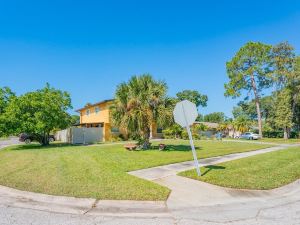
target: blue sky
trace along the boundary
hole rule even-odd
[[[82,107],[86,102],[95,102],[105,99],[112,98],[117,84],[129,79],[131,75],[149,73],[158,79],[165,80],[169,87],[169,95],[173,96],[179,91],[186,89],[194,89],[209,96],[208,106],[199,110],[203,114],[221,110],[230,116],[232,107],[239,101],[224,97],[224,84],[227,80],[225,64],[243,44],[249,41],[259,41],[271,44],[287,41],[295,47],[298,55],[300,51],[300,1],[207,1],[100,1],[63,1],[29,1],[0,0],[0,86],[9,86],[18,94],[41,88],[48,82],[53,86],[70,92],[74,109]]]

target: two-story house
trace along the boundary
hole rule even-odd
[[[115,135],[122,134],[126,136],[125,132],[116,127],[112,127],[110,123],[110,107],[114,100],[112,99],[108,99],[110,100],[106,100],[93,104],[89,104],[82,108],[77,110],[80,114],[80,127],[84,127],[88,128],[95,127],[102,127],[103,129],[103,141],[107,141],[111,140],[112,135]],[[157,129],[156,125],[154,123],[152,126],[151,138],[160,138],[162,137],[162,133],[161,129]]]

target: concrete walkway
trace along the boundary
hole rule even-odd
[[[134,176],[149,180],[168,187],[173,191],[166,202],[136,201],[114,201],[90,199],[81,199],[69,197],[53,196],[16,190],[6,187],[0,186],[0,225],[17,224],[113,224],[160,224],[164,225],[175,224],[183,225],[204,224],[212,225],[223,224],[245,225],[250,224],[300,224],[300,180],[284,187],[268,191],[252,191],[223,188],[202,182],[175,175],[179,172],[193,168],[193,161],[185,162],[130,172]],[[232,160],[284,149],[293,145],[279,145],[274,147],[259,150],[216,157],[200,160],[201,166],[215,164]]]
[[[175,175],[180,172],[188,170],[194,168],[194,162],[192,161],[187,161],[189,162],[184,162],[172,164],[161,166],[129,172],[129,174],[136,176],[140,178],[152,181],[173,175]],[[228,155],[213,157],[199,160],[200,166],[203,166],[212,165],[233,160],[247,157],[265,153],[281,150],[288,148],[286,147],[295,146],[293,145],[279,145],[281,146],[276,146],[259,150],[252,151],[232,154]]]

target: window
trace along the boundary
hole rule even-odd
[[[157,128],[157,133],[160,134],[162,133],[163,129],[161,128]]]
[[[100,111],[100,108],[99,107],[95,107],[95,112],[97,115]]]
[[[88,108],[86,111],[86,115],[89,116],[90,112],[90,110]]]
[[[111,130],[112,133],[119,133],[119,128],[115,127],[112,127]]]

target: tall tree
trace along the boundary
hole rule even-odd
[[[204,122],[210,122],[219,123],[224,122],[225,118],[225,114],[222,112],[215,112],[208,114],[204,116]]]
[[[10,101],[15,95],[11,90],[9,87],[2,87],[4,88],[0,88],[0,115],[4,113],[5,109],[9,103]]]
[[[45,88],[38,90],[34,92],[29,92],[25,94],[18,97],[13,98],[7,107],[5,114],[6,121],[10,124],[11,128],[8,132],[11,134],[18,134],[22,132],[28,133],[36,136],[40,143],[44,145],[49,145],[49,133],[55,129],[63,129],[67,127],[70,123],[71,118],[67,111],[67,110],[71,108],[71,101],[70,97],[68,93],[52,88],[48,83]]]
[[[234,110],[242,110],[242,113],[246,115],[251,119],[253,120],[257,120],[257,117],[256,104],[255,100],[250,100],[252,101],[242,101],[238,103],[238,108]],[[273,97],[271,96],[265,96],[260,98],[260,104],[261,118],[266,121],[266,119],[267,121],[272,113],[273,108],[272,108],[274,103],[273,102]],[[238,113],[237,111],[234,113]]]
[[[262,119],[261,114],[260,103],[261,91],[265,88],[270,87],[272,83],[272,79],[270,77],[270,66],[271,60],[270,56],[271,46],[258,42],[249,42],[238,51],[231,61],[226,63],[227,72],[229,79],[229,83],[225,83],[225,96],[230,96],[234,98],[241,96],[241,91],[245,89],[248,93],[248,97],[251,92],[253,93],[256,106],[257,117],[258,123],[259,133],[262,137]]]
[[[293,125],[292,120],[293,116],[292,107],[292,100],[291,98],[292,96],[289,89],[284,89],[279,91],[276,95],[275,120],[276,127],[283,128],[284,134],[284,139],[288,139],[289,137],[289,132],[291,128]]]
[[[208,99],[207,95],[203,95],[198,92],[199,91],[193,90],[185,90],[181,92],[179,92],[176,94],[177,98],[181,101],[184,100],[188,100],[196,104],[197,107],[201,106],[206,108]]]
[[[11,90],[11,89],[7,87],[2,87],[4,88],[0,88],[0,137],[4,135],[7,135],[8,132],[7,131],[9,130],[10,126],[7,122],[5,114],[6,109],[10,102],[15,96],[15,95]]]
[[[174,104],[173,99],[167,98],[166,94],[167,90],[167,86],[165,82],[154,80],[152,76],[148,74],[146,74],[139,76],[134,76],[127,82],[121,83],[117,88],[115,95],[115,101],[111,108],[111,118],[112,124],[121,128],[127,132],[127,133],[136,137],[142,142],[144,148],[148,148],[149,144],[150,134],[152,126],[155,123],[159,125],[171,124],[173,121],[173,117],[169,106]]]
[[[299,133],[300,129],[300,98],[299,94],[300,90],[300,56],[298,56],[297,58],[296,56],[295,64],[294,79],[295,85],[293,91],[293,106],[294,108],[293,113],[293,117],[294,123]]]
[[[286,42],[282,42],[272,48],[272,58],[273,78],[276,83],[277,89],[280,93],[278,93],[277,98],[277,103],[286,107],[290,105],[290,109],[285,109],[291,111],[292,117],[289,113],[286,115],[281,115],[282,112],[277,112],[279,113],[278,117],[282,119],[282,116],[286,116],[284,122],[282,121],[284,133],[285,133],[284,138],[289,137],[289,131],[292,127],[284,125],[285,124],[292,124],[292,121],[296,113],[296,106],[299,101],[300,81],[300,77],[296,71],[296,58],[293,46]],[[289,118],[291,121],[288,123],[285,121]],[[285,100],[287,102],[281,102]],[[292,96],[287,96],[289,94]]]

